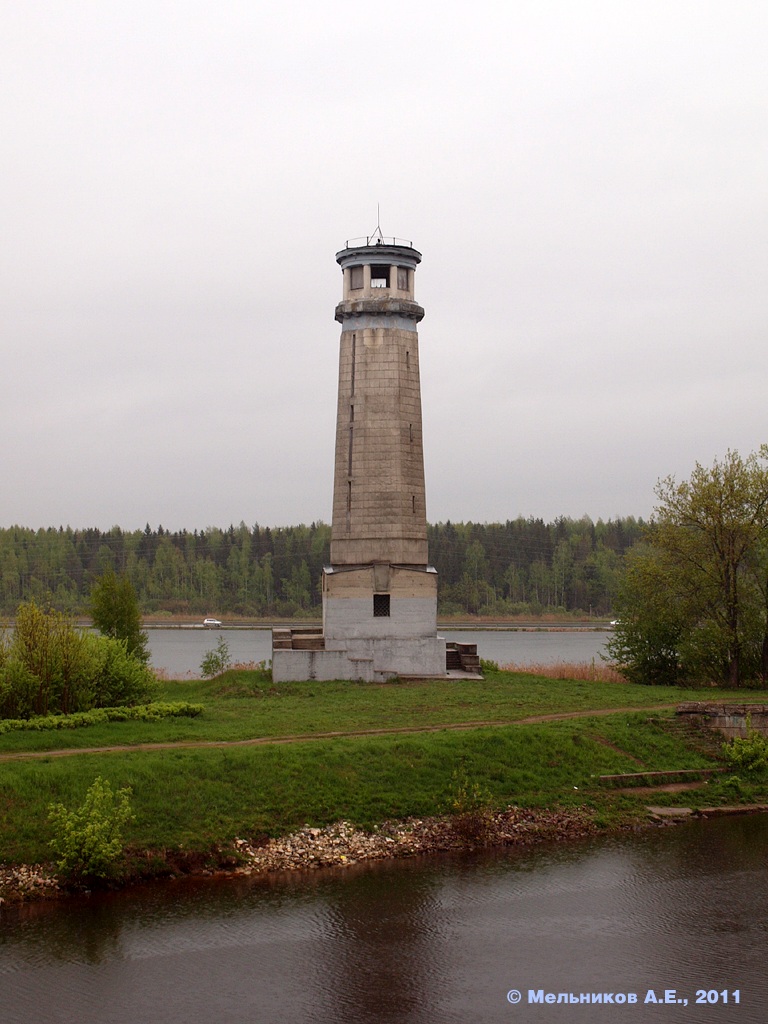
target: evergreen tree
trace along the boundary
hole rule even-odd
[[[145,664],[149,661],[148,642],[147,634],[141,629],[141,615],[135,591],[128,577],[124,575],[118,576],[113,570],[109,570],[96,581],[91,592],[90,610],[94,625],[103,635],[118,639],[124,640],[129,654]]]

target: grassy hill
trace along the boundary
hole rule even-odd
[[[607,828],[645,817],[645,803],[681,802],[678,794],[620,792],[599,779],[599,775],[721,767],[720,742],[683,731],[673,716],[674,705],[681,700],[712,698],[712,692],[557,679],[491,670],[484,681],[393,682],[376,684],[306,682],[274,685],[263,671],[232,670],[211,681],[163,682],[161,700],[201,702],[206,708],[199,717],[148,722],[119,722],[51,733],[15,732],[0,737],[0,861],[8,864],[50,861],[48,804],[78,805],[97,775],[109,780],[113,787],[131,786],[135,819],[125,832],[135,865],[142,857],[158,871],[175,857],[230,847],[235,837],[258,840],[291,832],[308,824],[318,828],[341,819],[368,829],[386,820],[445,814],[456,808],[457,777],[469,782],[488,808],[586,809],[598,825]],[[726,772],[684,796],[689,807],[767,798],[768,790],[761,782],[738,780]],[[739,691],[731,699],[763,701],[763,694]]]

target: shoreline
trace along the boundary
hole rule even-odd
[[[574,615],[556,615],[505,617],[442,616],[437,614],[437,628],[451,631],[595,631],[600,632],[612,630],[611,620],[605,617],[594,617]],[[204,627],[202,616],[188,614],[176,615],[149,614],[142,616],[141,630],[198,630],[214,633],[229,630],[258,630],[269,631],[274,628],[322,628],[322,619],[318,616],[310,616],[303,618],[258,617],[221,614],[221,627]],[[73,614],[74,624],[80,628],[93,628],[92,620],[87,615]],[[14,620],[12,616],[7,619],[7,625],[13,626]]]
[[[597,823],[598,810],[584,806],[570,809],[526,809],[511,805],[500,811],[469,810],[461,814],[385,821],[368,832],[342,820],[322,827],[307,826],[284,836],[259,840],[234,839],[231,844],[205,854],[188,851],[128,851],[129,873],[98,888],[114,891],[196,877],[221,878],[244,876],[272,876],[352,866],[369,862],[509,847],[529,847],[544,843],[566,842],[676,825],[698,818],[768,812],[767,804],[747,804],[717,808],[669,808],[665,811],[686,813],[652,813],[658,808],[645,808],[644,816],[630,813],[607,827]],[[91,892],[83,886],[68,886],[59,882],[50,865],[0,865],[0,909],[44,901],[64,900]],[[140,870],[141,861],[153,860],[155,868],[148,872]]]
[[[631,819],[606,829],[595,822],[597,811],[584,807],[566,810],[528,809],[511,806],[501,811],[470,810],[461,814],[385,821],[368,832],[342,820],[319,828],[307,825],[287,835],[262,841],[237,838],[227,847],[219,847],[211,856],[178,851],[128,851],[128,874],[105,884],[105,888],[127,889],[137,884],[156,883],[197,876],[248,876],[311,871],[326,867],[344,867],[369,861],[393,860],[422,855],[510,846],[529,846],[544,842],[577,840],[592,836],[659,826],[660,821]],[[51,865],[0,865],[0,908],[47,900],[63,899],[83,893],[83,888],[60,884]],[[156,868],[147,874],[140,870],[141,861],[153,859]]]

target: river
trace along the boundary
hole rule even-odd
[[[440,634],[449,640],[477,644],[480,657],[502,665],[512,663],[523,665],[559,662],[589,662],[600,659],[611,633],[604,630],[563,630],[559,629],[511,630],[441,630]],[[206,652],[215,648],[220,637],[226,641],[233,662],[259,662],[271,659],[271,631],[267,629],[177,629],[148,629],[150,657],[153,667],[164,670],[169,676],[178,678],[199,675],[201,661]]]
[[[707,820],[582,843],[361,866],[282,878],[178,881],[115,894],[0,911],[0,1020],[5,1024],[246,1024],[439,1024],[515,1022],[676,1022],[762,1024],[767,1017],[768,889],[768,815]],[[559,994],[612,994],[613,1006],[545,1002]]]

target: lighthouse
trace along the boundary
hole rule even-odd
[[[273,635],[273,675],[276,680],[301,678],[382,680],[396,676],[440,676],[446,673],[446,642],[437,636],[437,573],[428,563],[427,530],[419,360],[418,326],[425,312],[415,299],[415,275],[422,256],[409,241],[384,237],[377,228],[376,235],[348,242],[335,256],[342,273],[342,297],[334,313],[341,326],[330,564],[325,567],[322,583],[323,632],[276,630]]]

